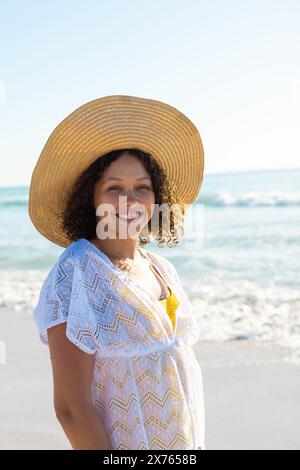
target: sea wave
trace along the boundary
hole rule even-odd
[[[250,281],[245,279],[231,280],[214,276],[202,277],[201,282],[182,276],[181,279],[183,287],[191,303],[193,311],[201,332],[201,340],[232,341],[248,340],[263,341],[269,341],[289,347],[300,352],[300,297],[298,288],[280,286],[272,282],[260,284],[256,281]],[[33,309],[37,302],[40,290],[49,270],[18,270],[16,271],[2,271],[0,289],[0,317],[3,310],[20,311],[31,316]]]
[[[207,206],[235,206],[240,207],[244,206],[249,207],[253,206],[258,207],[274,206],[275,207],[296,206],[300,206],[300,191],[287,191],[273,190],[271,191],[247,191],[238,193],[234,193],[226,191],[219,191],[215,194],[207,194],[199,197],[199,202]]]
[[[206,206],[222,206],[253,207],[251,206],[260,207],[272,206],[276,207],[295,206],[300,206],[300,191],[287,191],[273,190],[271,191],[248,191],[237,193],[226,191],[219,191],[215,193],[209,194],[204,193],[200,195],[197,202]],[[27,206],[29,197],[23,194],[21,195],[0,195],[0,207],[12,207]]]
[[[28,204],[28,196],[24,195],[19,195],[21,196],[0,196],[0,207],[12,207],[27,206]]]

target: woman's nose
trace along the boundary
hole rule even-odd
[[[124,190],[124,191],[119,199],[119,209],[125,211],[130,212],[128,211],[140,210],[140,211],[144,209],[144,204],[139,199],[139,197],[134,190]],[[142,207],[143,209],[140,208]]]
[[[123,194],[122,195],[127,198],[127,202],[126,200],[127,204],[128,202],[132,202],[136,200],[137,198],[137,196],[135,192],[133,191],[135,190],[125,190]]]

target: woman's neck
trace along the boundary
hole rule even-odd
[[[102,251],[112,260],[124,260],[129,259],[135,262],[139,257],[138,248],[138,244],[136,240],[127,240],[109,239],[101,240],[96,237],[96,238],[89,240],[94,244]]]

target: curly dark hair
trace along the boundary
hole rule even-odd
[[[64,204],[64,208],[59,217],[60,221],[60,227],[65,233],[70,242],[83,238],[90,240],[96,237],[96,228],[97,224],[96,211],[93,204],[94,188],[96,183],[101,177],[104,171],[112,162],[116,160],[125,152],[137,157],[144,165],[151,178],[155,196],[155,204],[166,204],[171,207],[168,227],[163,224],[159,213],[158,224],[158,229],[154,232],[151,223],[152,216],[146,227],[144,227],[139,236],[139,245],[141,246],[150,243],[149,233],[157,241],[157,245],[161,247],[166,245],[170,247],[178,245],[180,242],[184,232],[183,221],[183,217],[185,213],[185,207],[182,201],[178,198],[175,187],[168,180],[164,171],[150,154],[136,148],[131,148],[112,151],[98,158],[84,171],[79,176],[70,190]]]

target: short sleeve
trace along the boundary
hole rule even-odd
[[[34,320],[37,326],[42,343],[48,345],[48,340],[47,329],[56,325],[66,322],[66,337],[83,351],[89,354],[93,354],[97,351],[94,341],[93,329],[91,323],[88,319],[88,312],[86,303],[82,297],[82,293],[80,287],[80,277],[78,273],[78,268],[71,256],[61,256],[48,274],[42,286],[39,296],[37,304],[33,311]]]

